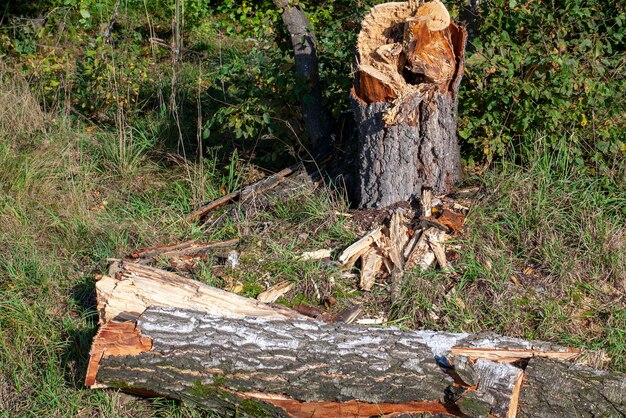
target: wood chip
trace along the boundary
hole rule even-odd
[[[282,296],[289,292],[293,287],[293,283],[285,281],[273,286],[261,293],[257,296],[257,300],[264,303],[273,303],[277,300]]]
[[[344,250],[342,254],[340,255],[338,260],[341,265],[346,268],[352,267],[357,260],[370,249],[371,246],[380,242],[382,235],[381,228],[378,227],[367,234]]]
[[[376,250],[372,250],[364,255],[363,256],[362,266],[359,286],[362,290],[369,291],[375,283],[376,276],[380,273],[383,265],[383,258]]]
[[[319,250],[307,252],[302,253],[299,258],[301,260],[318,260],[328,258],[332,257],[331,256],[331,249],[321,249]]]

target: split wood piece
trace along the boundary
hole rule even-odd
[[[271,287],[266,290],[262,292],[257,296],[257,300],[264,303],[273,303],[281,297],[290,291],[293,287],[293,283],[285,281]]]
[[[433,198],[432,193],[430,190],[424,190],[422,194],[422,214],[424,217],[428,217],[432,216],[432,208],[433,210],[432,202]]]
[[[383,264],[383,256],[381,255],[374,249],[362,256],[362,266],[361,270],[359,286],[362,290],[369,291],[375,283],[376,276],[381,272]]]
[[[449,28],[449,24],[437,30],[433,30],[433,21],[425,17],[419,17],[406,21],[404,31],[404,49],[407,55],[407,68],[414,74],[424,76],[424,81],[435,85],[440,92],[445,92],[454,75],[456,68],[456,62]],[[425,6],[434,3],[426,3]]]
[[[524,377],[524,373],[522,371],[519,375],[515,383],[510,401],[509,408],[507,413],[506,418],[516,418],[519,407],[519,399],[522,385]]]
[[[423,231],[414,248],[407,258],[405,265],[405,269],[409,270],[417,266],[419,266],[422,271],[426,271],[435,262],[436,258],[428,243],[429,237],[435,234],[438,230],[435,228],[430,228],[424,231]]]
[[[230,239],[232,240],[206,243],[199,243],[195,240],[187,241],[183,243],[176,245],[163,246],[144,249],[133,253],[130,257],[132,259],[152,259],[157,257],[168,258],[179,257],[204,253],[216,248],[221,248],[230,247],[238,244],[240,239]]]
[[[381,227],[377,227],[360,239],[345,249],[339,257],[338,260],[341,265],[346,268],[351,268],[359,258],[368,251],[375,244],[380,242],[382,235]]]
[[[304,261],[309,260],[319,260],[329,258],[331,257],[331,249],[321,249],[319,250],[307,252],[302,253],[299,257],[299,259]]]
[[[402,209],[397,209],[390,218],[389,230],[388,249],[389,256],[396,269],[404,269],[403,251],[409,240],[408,228],[406,226],[406,211]]]
[[[223,206],[235,200],[239,200],[243,202],[249,200],[262,193],[275,187],[279,184],[284,181],[286,177],[299,170],[303,167],[303,163],[297,163],[274,174],[242,189],[228,194],[210,202],[193,212],[187,217],[187,221],[192,222],[201,219],[213,210]]]
[[[450,354],[454,357],[462,356],[466,357],[472,361],[476,361],[482,359],[502,363],[514,363],[523,360],[528,360],[532,358],[537,357],[556,359],[564,361],[573,361],[580,357],[581,352],[578,349],[570,348],[565,351],[551,351],[527,349],[515,349],[485,348],[453,347]]]
[[[291,309],[267,305],[254,300],[237,295],[160,269],[128,262],[121,262],[114,265],[111,270],[116,273],[112,276],[103,276],[96,284],[97,307],[101,324],[113,320],[134,320],[149,306],[159,306],[182,307],[204,311],[212,314],[230,317],[237,316],[295,318],[303,317]]]
[[[434,228],[429,228],[424,234],[428,242],[429,246],[437,261],[439,265],[442,270],[448,270],[449,268],[445,251],[446,234],[442,231],[438,229]]]

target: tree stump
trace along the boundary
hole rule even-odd
[[[467,36],[465,29],[450,21],[449,14],[441,2],[433,1],[416,8],[412,2],[385,3],[374,7],[362,22],[362,29],[357,40],[355,84],[351,94],[353,108],[358,128],[358,179],[355,192],[356,206],[363,208],[375,208],[388,206],[398,202],[419,199],[424,189],[429,189],[438,194],[451,193],[461,174],[459,148],[456,131],[457,97],[464,66],[464,53]]]

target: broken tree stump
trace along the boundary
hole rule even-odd
[[[421,199],[423,189],[428,189],[437,194],[451,193],[461,174],[459,147],[456,132],[457,97],[464,66],[464,54],[467,32],[451,21],[447,11],[441,2],[436,0],[425,4],[415,11],[412,2],[385,3],[375,6],[362,22],[362,28],[357,40],[355,84],[351,94],[353,110],[358,127],[358,183],[355,187],[355,204],[362,208],[380,208],[402,201]]]

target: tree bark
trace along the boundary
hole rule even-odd
[[[327,417],[397,415],[451,417],[515,417],[517,412],[523,417],[598,416],[620,416],[626,405],[626,377],[566,363],[579,358],[579,351],[542,342],[521,340],[488,333],[470,334],[427,331],[407,331],[394,328],[362,327],[338,323],[329,324],[305,317],[287,309],[260,303],[154,268],[125,262],[113,266],[109,275],[97,283],[98,308],[103,324],[93,341],[85,385],[94,388],[110,387],[144,395],[156,395],[179,399],[207,408],[223,416],[260,416]]]
[[[295,70],[297,82],[303,83],[306,88],[301,100],[302,113],[306,131],[309,137],[314,153],[320,155],[329,149],[331,128],[331,119],[322,103],[322,97],[320,83],[317,53],[317,42],[309,21],[302,9],[288,0],[272,0],[276,7],[282,10],[282,20],[291,39],[295,60]]]
[[[531,359],[526,370],[525,377],[520,398],[520,408],[518,416],[523,418],[528,417],[558,418],[565,417],[626,417],[626,376],[613,374],[588,368],[582,366],[544,359]]]
[[[461,174],[460,153],[456,133],[457,97],[464,66],[464,52],[467,35],[464,29],[449,21],[449,16],[441,3],[435,1],[421,5],[416,14],[409,3],[388,3],[375,6],[363,21],[357,44],[357,68],[354,88],[351,95],[355,118],[359,128],[358,153],[358,179],[354,197],[357,206],[364,208],[383,207],[402,201],[419,199],[426,188],[438,194],[451,193]]]

